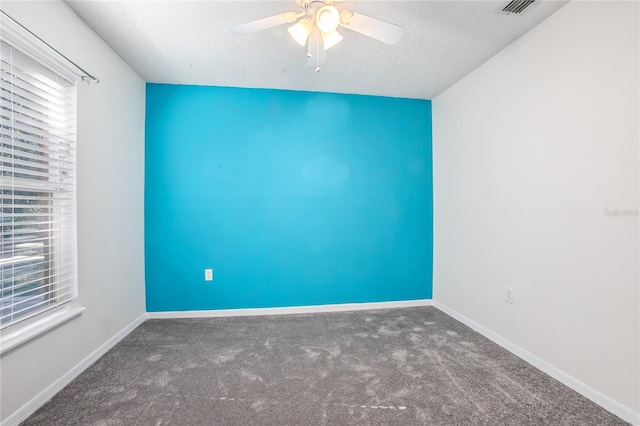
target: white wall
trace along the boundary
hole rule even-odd
[[[1,361],[1,419],[5,420],[123,329],[144,314],[144,248],[143,229],[145,83],[62,2],[12,2],[4,0],[0,5],[3,10],[101,80],[99,84],[78,84],[78,207],[79,293],[81,304],[87,308],[79,317],[2,356]]]
[[[573,377],[623,407],[639,413],[639,256],[638,217],[607,217],[604,210],[639,209],[639,11],[637,2],[575,1],[567,5],[434,100],[434,300],[450,308]],[[514,287],[514,304],[505,304],[505,286]]]

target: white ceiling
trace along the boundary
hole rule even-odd
[[[565,1],[538,0],[520,15],[509,15],[500,11],[510,0],[388,1],[345,1],[337,8],[350,10],[398,24],[406,29],[403,37],[396,45],[391,46],[346,29],[341,29],[344,41],[327,51],[327,62],[319,73],[306,65],[306,49],[296,44],[289,36],[285,25],[243,37],[235,37],[228,30],[231,26],[289,11],[300,11],[294,0],[284,1],[76,1],[66,0],[67,4],[147,82],[162,83],[267,88],[377,95],[409,98],[432,99],[564,5]]]

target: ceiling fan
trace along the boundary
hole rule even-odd
[[[343,0],[295,0],[302,12],[288,12],[239,25],[230,28],[230,32],[237,36],[243,36],[271,28],[280,25],[293,23],[288,29],[289,34],[301,46],[307,46],[308,66],[315,66],[316,73],[320,70],[320,66],[326,62],[326,50],[338,44],[344,38],[337,30],[338,26],[349,29],[391,45],[395,44],[402,36],[404,29],[397,25],[347,10],[339,10],[336,6],[340,4]]]

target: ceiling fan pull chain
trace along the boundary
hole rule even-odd
[[[315,53],[316,61],[316,67],[315,72],[319,72],[320,70],[320,43],[322,43],[323,42],[321,37],[317,37],[315,38],[316,50],[316,55]]]

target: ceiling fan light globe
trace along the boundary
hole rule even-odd
[[[289,27],[288,31],[291,36],[296,42],[302,46],[305,46],[306,42],[311,30],[311,26],[310,22],[306,19],[302,19],[297,23]]]
[[[316,15],[316,24],[320,30],[324,33],[329,33],[334,32],[340,22],[340,14],[334,6],[328,5],[319,9]]]
[[[328,49],[334,46],[343,40],[343,36],[341,36],[338,32],[334,30],[333,32],[327,33],[322,33],[322,36],[324,44],[325,49]]]

